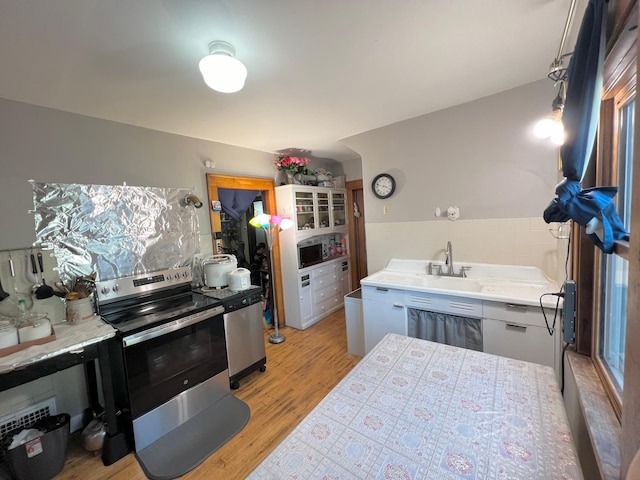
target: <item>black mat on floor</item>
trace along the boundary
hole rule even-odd
[[[248,405],[231,394],[227,394],[221,399],[191,419],[170,432],[142,450],[136,453],[136,457],[144,472],[149,479],[156,480],[167,480],[180,477],[196,467],[244,428],[250,417],[250,410]]]

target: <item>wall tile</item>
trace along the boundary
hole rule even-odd
[[[547,231],[550,227],[540,218],[478,219],[450,221],[444,219],[422,222],[396,222],[391,229],[389,224],[367,223],[367,247],[369,262],[369,269],[371,273],[381,269],[392,258],[444,260],[444,251],[447,241],[451,241],[454,249],[454,258],[456,262],[496,263],[511,265],[528,265],[540,268],[553,280],[557,281],[558,271],[558,241]]]

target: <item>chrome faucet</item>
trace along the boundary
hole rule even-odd
[[[446,267],[447,265],[447,270],[443,272],[443,265],[429,262],[427,269],[428,275],[442,276],[449,277],[458,277],[467,278],[467,271],[472,268],[469,266],[460,266],[460,273],[455,273],[454,267],[452,246],[450,241],[448,241],[445,252],[446,257],[445,262]]]
[[[454,270],[453,257],[452,246],[450,241],[447,242],[447,243],[445,255],[446,255],[445,263],[448,267],[448,274],[449,276],[453,276],[455,275]]]

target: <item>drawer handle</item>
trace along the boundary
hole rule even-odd
[[[508,309],[525,310],[527,309],[527,306],[525,305],[511,303],[507,303],[506,306]]]
[[[79,349],[70,350],[69,353],[72,354],[82,354],[84,352],[84,348],[77,348]]]
[[[398,303],[392,305],[394,306],[392,307],[397,308],[404,308],[404,305],[400,304],[396,304]]]
[[[385,292],[389,290],[388,288],[380,287],[376,287],[376,290],[379,291],[383,291]]]
[[[527,327],[526,326],[509,323],[507,323],[506,326],[507,328],[511,328],[518,329],[524,331],[526,331]]]

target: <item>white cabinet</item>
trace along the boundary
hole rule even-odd
[[[293,219],[298,239],[321,235],[337,231],[346,231],[347,224],[346,209],[346,190],[329,188],[291,185],[285,185],[276,188],[276,200],[278,207],[278,214]]]
[[[362,289],[364,324],[364,332],[365,352],[367,353],[388,333],[394,333],[407,335],[407,323],[404,305],[404,290],[370,286],[363,286]]]
[[[560,370],[560,341],[561,315],[557,315],[555,329],[553,329],[554,310],[545,309],[546,319],[539,307],[510,303],[484,301],[483,317],[483,343],[485,352],[550,366],[559,374]],[[553,336],[548,332],[552,328]]]
[[[278,239],[280,250],[280,262],[282,273],[284,308],[284,320],[286,325],[299,329],[305,329],[343,306],[344,302],[344,295],[350,292],[350,268],[349,257],[341,245],[348,245],[348,231],[346,213],[346,189],[291,185],[276,187],[276,199],[278,215],[293,219],[294,228],[280,232]],[[300,268],[298,254],[298,245],[316,244],[322,243],[326,256],[323,262],[309,267]]]
[[[330,203],[331,207],[331,219],[333,227],[342,227],[347,224],[346,209],[346,191],[330,191],[331,199]]]
[[[540,308],[535,306],[462,297],[432,293],[363,285],[362,289],[363,307],[363,323],[366,354],[388,333],[408,334],[408,320],[407,309],[414,308],[419,310],[440,312],[465,317],[482,319],[483,352],[550,366],[556,371],[556,375],[560,379],[561,344],[561,315],[558,313],[555,329],[553,325],[554,309],[545,309],[548,325]],[[551,328],[553,335],[549,334]]]
[[[287,299],[291,300],[293,296],[285,294],[285,320],[287,325],[299,329],[305,329],[343,306],[344,302],[344,288],[343,277],[345,273],[348,278],[349,260],[334,260],[315,266],[306,268],[299,271],[298,278],[297,298],[287,304]],[[346,262],[346,272],[341,270]]]
[[[351,291],[351,283],[350,264],[350,260],[342,260],[340,264],[340,268],[341,272],[340,277],[342,289],[342,296],[348,295]]]
[[[300,323],[305,324],[311,321],[314,312],[313,307],[313,292],[311,280],[311,272],[306,272],[299,275],[299,280],[298,287],[299,291],[300,313]]]

